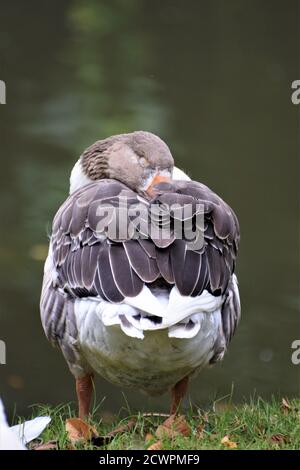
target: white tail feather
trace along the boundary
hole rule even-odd
[[[153,295],[148,287],[144,285],[142,291],[135,297],[125,297],[124,303],[133,307],[140,311],[148,313],[155,316],[164,317],[164,308],[157,298]]]

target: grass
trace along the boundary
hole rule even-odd
[[[289,402],[283,402],[274,398],[268,402],[258,398],[248,403],[236,406],[229,403],[215,402],[209,411],[195,410],[190,410],[185,414],[186,423],[191,429],[191,434],[188,438],[180,434],[170,437],[163,436],[160,447],[164,449],[185,450],[208,449],[228,449],[231,444],[221,444],[222,439],[227,435],[230,442],[236,443],[238,449],[300,449],[300,400],[293,400]],[[159,439],[155,436],[158,425],[162,424],[165,418],[154,416],[145,416],[141,414],[132,414],[124,418],[116,417],[109,420],[96,408],[93,412],[88,422],[95,427],[99,436],[104,436],[115,428],[125,424],[134,418],[136,422],[131,430],[118,434],[108,443],[100,447],[95,445],[90,441],[75,444],[70,443],[65,427],[65,420],[76,416],[74,409],[69,405],[63,405],[55,408],[39,405],[34,407],[33,416],[50,415],[52,419],[50,424],[40,437],[40,442],[56,441],[59,449],[105,449],[109,450],[146,449]],[[147,435],[148,440],[144,441]]]

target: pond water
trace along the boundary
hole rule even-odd
[[[7,365],[0,365],[0,392],[10,412],[17,403],[17,412],[27,414],[32,403],[59,403],[75,399],[74,382],[59,352],[52,349],[44,336],[39,317],[39,301],[44,257],[53,215],[67,194],[70,170],[83,149],[96,140],[113,134],[142,129],[157,133],[168,143],[178,166],[216,191],[235,209],[241,224],[241,247],[237,266],[242,300],[242,321],[224,362],[203,373],[192,383],[191,396],[194,402],[205,406],[215,398],[230,394],[233,388],[233,401],[238,402],[254,394],[269,397],[273,394],[297,396],[300,390],[300,367],[291,363],[291,342],[300,338],[299,296],[299,108],[291,103],[291,82],[299,77],[298,2],[216,0],[212,2],[196,1],[121,0],[105,1],[64,0],[24,2],[18,0],[0,5],[0,79],[6,83],[7,104],[0,106],[1,171],[0,232],[0,339],[6,343]],[[168,397],[148,399],[138,393],[119,389],[97,378],[97,401],[106,396],[102,409],[116,412],[128,402],[132,409],[167,410]]]

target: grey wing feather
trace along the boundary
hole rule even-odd
[[[60,208],[54,220],[51,241],[53,252],[53,261],[58,274],[58,284],[60,288],[66,289],[75,296],[86,295],[97,295],[112,302],[121,302],[126,295],[133,296],[138,294],[142,289],[143,283],[132,267],[123,244],[109,241],[106,231],[113,216],[112,212],[107,214],[108,201],[113,210],[118,208],[119,197],[128,196],[131,203],[136,201],[136,195],[122,184],[115,181],[102,180],[101,182],[93,183],[73,193]],[[149,261],[156,278],[159,274],[155,261]],[[149,260],[149,255],[142,249],[144,255]],[[145,274],[149,270],[145,263]],[[99,221],[101,228],[99,232]],[[104,210],[99,212],[99,208]]]
[[[211,365],[223,359],[224,355],[235,332],[241,317],[241,310],[239,293],[238,286],[237,277],[233,274],[230,281],[226,294],[224,302],[222,306],[221,314],[222,322],[222,326],[218,337],[214,346],[214,352],[213,356],[210,361]]]
[[[160,184],[156,187],[162,191],[152,202],[164,205],[165,210],[169,209],[171,214],[173,204],[184,205],[190,203],[192,207],[191,221],[190,226],[196,228],[195,236],[197,240],[202,239],[202,245],[201,249],[192,247],[188,239],[175,239],[168,247],[168,252],[171,262],[171,267],[168,263],[168,256],[161,250],[162,255],[157,257],[161,271],[167,280],[174,278],[175,284],[182,295],[200,295],[205,288],[214,295],[225,294],[234,270],[236,256],[239,243],[239,227],[237,219],[231,208],[218,196],[203,184],[192,181],[178,181],[171,185]],[[197,226],[196,220],[197,213],[203,216],[203,227]],[[182,221],[186,223],[188,219],[182,216]]]
[[[77,378],[91,372],[90,368],[81,354],[77,342],[78,335],[74,311],[74,299],[70,297],[67,293],[63,293],[55,288],[53,284],[52,278],[49,272],[45,272],[40,305],[41,317],[43,328],[48,339],[53,345],[60,348],[71,371]]]
[[[237,277],[233,274],[229,285],[226,293],[226,297],[222,309],[222,320],[223,332],[225,340],[227,347],[234,334],[241,317],[241,310],[239,293],[238,286]]]

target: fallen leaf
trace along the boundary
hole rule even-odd
[[[32,447],[32,450],[45,450],[58,449],[58,442],[54,440],[52,440],[45,443],[42,443]]]
[[[201,424],[197,426],[196,431],[197,439],[203,439],[204,437],[204,426],[205,428],[204,424]]]
[[[162,450],[162,442],[159,440],[157,441],[153,444],[146,449],[148,450]]]
[[[95,428],[79,418],[71,418],[66,420],[66,424],[65,427],[68,434],[68,437],[71,442],[74,443],[82,441],[88,441],[92,439],[97,437],[97,433]]]
[[[292,407],[289,402],[288,399],[284,398],[282,398],[281,407],[283,411],[284,414],[288,414],[292,409]]]
[[[168,438],[174,438],[175,436],[182,435],[187,437],[191,435],[191,429],[183,415],[177,416],[172,414],[162,425],[158,426],[155,435],[160,439],[167,437]]]
[[[129,422],[114,429],[106,435],[108,436],[106,437],[115,437],[117,434],[122,433],[126,431],[132,430],[135,426],[136,424],[136,419],[133,419],[129,421]]]
[[[156,438],[152,435],[154,434],[148,433],[147,433],[145,437],[145,441],[146,443],[155,439]]]
[[[227,447],[232,449],[237,448],[237,443],[233,441],[230,440],[228,435],[226,435],[222,438],[221,443],[221,444]]]
[[[288,439],[287,440],[287,436],[285,436],[282,434],[279,433],[277,434],[272,435],[270,439],[272,443],[279,444],[279,445],[282,444],[286,443]]]

